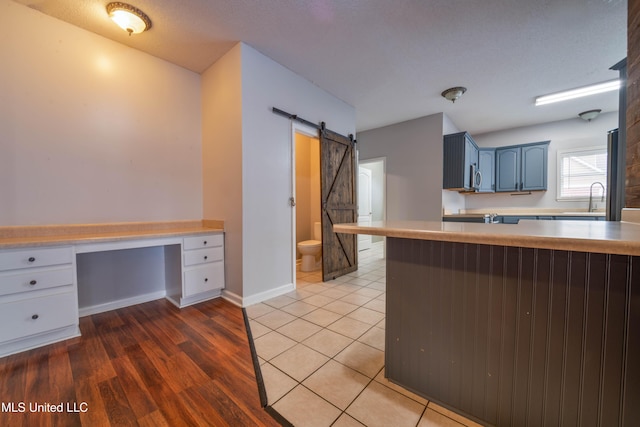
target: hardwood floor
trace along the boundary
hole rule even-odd
[[[0,359],[0,426],[124,426],[129,425],[152,426],[218,426],[279,425],[261,406],[242,310],[223,299],[216,299],[179,310],[164,299],[82,318],[80,322],[81,337]],[[48,404],[64,412],[32,412],[39,405]]]

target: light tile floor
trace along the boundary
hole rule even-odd
[[[267,395],[268,404],[295,426],[393,426],[397,427],[474,426],[480,425],[387,381],[384,376],[385,263],[382,243],[376,243],[373,248],[359,252],[359,267],[357,271],[328,282],[322,282],[320,272],[297,273],[297,289],[287,294],[246,308]]]

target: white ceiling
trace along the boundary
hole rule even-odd
[[[127,0],[149,15],[153,23],[152,29],[139,35],[129,36],[108,19],[105,8],[109,0],[14,0],[20,3],[108,38],[200,73],[241,40],[356,108],[358,132],[440,112],[446,113],[460,129],[478,133],[576,117],[580,111],[599,108],[606,112],[617,110],[617,93],[611,93],[553,105],[533,107],[534,97],[556,91],[614,79],[619,74],[608,69],[626,56],[627,0],[237,0]],[[468,87],[467,93],[454,104],[439,96],[444,89],[459,85]]]

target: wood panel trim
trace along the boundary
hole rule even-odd
[[[393,238],[387,238],[387,258],[386,376],[391,380],[464,415],[488,425],[557,425],[632,426],[640,417],[640,296],[640,257],[632,256]]]

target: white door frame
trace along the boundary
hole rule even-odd
[[[290,196],[295,202],[296,192],[296,134],[301,134],[313,138],[318,138],[318,130],[310,126],[294,121],[292,121],[291,130],[291,156],[290,160],[291,164],[291,175]],[[294,289],[297,287],[296,282],[296,261],[297,248],[296,237],[296,206],[294,205],[291,209],[291,233],[292,239],[291,244],[292,258],[291,262],[292,274],[291,276]]]
[[[387,216],[387,201],[386,193],[387,195],[386,164],[386,157],[377,157],[379,158],[374,158],[362,160],[359,160],[359,166],[367,166],[374,163],[382,163],[383,176],[382,179],[382,207],[383,205],[382,214],[382,220],[386,220]],[[383,250],[386,259],[386,243]]]
[[[357,215],[357,222],[366,225],[371,225],[372,215],[372,179],[371,170],[361,163],[358,165],[358,185],[357,190],[358,194]],[[358,251],[359,251],[371,248],[372,239],[372,235],[358,235],[357,244],[358,242]],[[362,187],[363,181],[361,179],[367,177],[368,206],[361,206],[361,197],[363,196]]]

